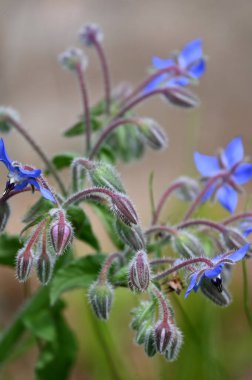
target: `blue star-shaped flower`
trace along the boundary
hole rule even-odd
[[[162,73],[157,77],[150,82],[148,84],[144,89],[145,93],[149,92],[161,87],[168,88],[186,86],[190,84],[192,79],[197,79],[202,76],[205,71],[206,67],[206,61],[203,55],[202,44],[202,39],[195,39],[185,45],[179,54],[174,58],[163,59],[156,56],[152,57],[152,64],[155,70],[159,70],[172,68],[172,67],[176,68],[178,75],[174,76],[169,73]]]
[[[248,182],[252,177],[252,164],[244,162],[244,152],[242,138],[240,137],[236,137],[228,143],[225,149],[221,152],[219,156],[212,156],[204,155],[198,152],[194,152],[194,161],[197,168],[201,175],[206,178],[214,177],[219,174],[223,173],[223,178],[210,188],[203,200],[207,200],[215,192],[218,200],[222,205],[225,208],[232,213],[236,208],[238,201],[238,196],[237,192],[239,189],[239,185],[242,185]]]
[[[6,151],[3,139],[1,137],[0,142],[0,159],[5,165],[9,171],[8,176],[8,180],[6,184],[5,194],[13,190],[23,190],[26,186],[30,185],[40,191],[43,197],[55,203],[55,200],[53,194],[41,184],[40,177],[41,173],[41,169],[26,169],[20,165],[10,160]]]
[[[237,252],[227,254],[223,254],[216,256],[210,260],[213,266],[208,266],[207,264],[203,264],[203,267],[192,274],[190,278],[190,282],[185,294],[185,299],[189,295],[191,291],[197,292],[198,289],[203,279],[206,278],[212,279],[212,283],[216,286],[221,293],[222,289],[222,280],[220,275],[223,270],[225,264],[230,264],[232,265],[239,261],[243,259],[247,252],[249,248],[250,244],[247,244],[241,248]]]

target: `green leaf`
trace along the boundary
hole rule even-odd
[[[89,255],[72,261],[63,268],[58,270],[54,276],[51,283],[50,296],[51,304],[54,304],[61,295],[63,293],[67,291],[79,288],[87,288],[96,280],[102,264],[105,259],[106,255],[100,254],[93,255]]]
[[[86,128],[85,129],[85,124],[83,120],[80,120],[71,127],[64,132],[64,136],[67,137],[74,137],[76,136],[83,135]],[[102,126],[102,124],[98,119],[98,118],[91,115],[90,122],[92,130],[95,131],[99,130]]]
[[[77,344],[75,336],[62,315],[62,312],[56,308],[50,313],[51,323],[54,327],[55,333],[55,337],[52,341],[48,341],[41,349],[39,358],[36,364],[35,371],[37,380],[53,380],[58,379],[65,380],[69,379],[70,371],[76,359],[77,353]]]
[[[72,164],[72,162],[77,156],[77,154],[72,152],[67,152],[60,154],[56,155],[52,158],[52,162],[57,170],[61,170],[68,167]]]
[[[96,237],[93,232],[91,225],[88,218],[84,212],[80,207],[76,206],[73,206],[69,208],[67,212],[67,216],[71,223],[74,229],[74,233],[75,237],[87,243],[91,246],[97,250],[99,250],[99,243]]]
[[[0,235],[0,264],[14,267],[15,265],[16,260],[16,255],[18,251],[22,246],[22,244],[19,239],[19,237],[15,235],[11,236],[4,233]]]
[[[23,218],[22,222],[25,223],[29,223],[34,221],[40,217],[41,216],[45,216],[48,212],[50,209],[54,207],[54,204],[51,202],[43,198],[40,198],[28,211]]]
[[[111,164],[115,164],[116,160],[116,157],[112,149],[107,145],[103,145],[97,154],[97,156],[98,160],[107,162],[107,163]]]
[[[114,226],[114,215],[110,212],[108,210],[104,205],[96,203],[93,203],[92,205],[95,212],[98,215],[104,226],[106,231],[108,234],[111,240],[118,249],[123,249],[124,245],[122,241],[119,239],[118,235]]]
[[[0,120],[0,132],[4,133],[8,133],[11,130],[12,126],[8,121],[4,120]]]

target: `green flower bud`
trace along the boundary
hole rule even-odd
[[[177,358],[179,354],[181,347],[183,343],[183,336],[180,330],[176,327],[174,330],[173,336],[171,341],[166,350],[164,354],[166,359],[170,362],[175,361]]]
[[[82,50],[74,47],[72,47],[60,54],[58,59],[63,68],[64,68],[71,71],[76,71],[76,70],[78,66],[82,69],[80,70],[85,70],[87,67],[88,63],[86,55],[84,54]]]
[[[88,297],[93,310],[98,319],[105,320],[109,319],[109,315],[113,301],[113,299],[114,291],[112,286],[108,281],[104,284],[101,284],[97,281],[91,285],[88,293]]]
[[[224,232],[222,236],[223,236],[224,243],[227,247],[229,250],[238,249],[249,243],[247,239],[244,236],[241,231],[235,228],[227,228],[225,232]]]
[[[55,258],[47,251],[42,251],[40,255],[36,258],[36,267],[37,275],[39,280],[42,285],[46,285],[50,282],[52,275],[55,263]]]
[[[17,279],[21,282],[25,282],[30,277],[34,259],[33,257],[33,253],[29,246],[25,246],[25,247],[20,249],[17,254],[16,263],[16,275]]]
[[[211,279],[205,278],[204,278],[200,286],[200,288],[203,294],[212,301],[219,306],[225,307],[226,306],[230,305],[231,301],[232,303],[232,298],[229,292],[223,286],[221,293],[218,289],[212,282]]]
[[[198,97],[196,97],[194,93],[193,94],[190,90],[180,87],[176,87],[172,88],[169,88],[164,94],[165,98],[172,104],[179,107],[186,108],[193,108],[198,106],[200,102]]]
[[[204,255],[203,247],[202,246],[198,238],[192,234],[186,231],[182,230],[180,230],[176,235],[172,236],[172,241],[173,249],[186,259],[192,258],[196,256],[200,256]]]
[[[125,193],[125,190],[122,183],[119,175],[115,168],[109,164],[104,162],[96,162],[93,166],[88,172],[92,182],[94,186],[108,188],[114,191],[118,191],[121,193]]]
[[[130,326],[133,330],[139,330],[141,325],[145,322],[143,321],[148,321],[152,323],[154,319],[156,310],[156,306],[154,302],[146,301],[142,301],[138,307],[134,308],[131,312],[133,316]]]
[[[157,351],[154,338],[154,331],[152,327],[148,328],[145,335],[144,344],[144,349],[147,356],[152,357],[157,353]]]
[[[136,121],[138,121],[137,126],[139,132],[144,141],[153,149],[159,150],[165,148],[167,145],[167,138],[164,131],[161,128],[155,120],[148,118],[141,118]]]
[[[117,219],[115,223],[115,227],[118,234],[121,240],[125,243],[131,248],[135,251],[137,251],[145,248],[146,244],[144,235],[139,225],[138,224],[129,226],[124,223],[119,219]]]
[[[191,202],[195,200],[195,199],[199,193],[200,189],[199,182],[189,177],[179,177],[175,183],[178,182],[183,182],[183,186],[182,184],[178,189],[176,189],[175,193],[178,198],[184,201]]]

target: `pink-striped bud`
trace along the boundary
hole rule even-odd
[[[171,104],[184,108],[193,108],[198,106],[199,104],[199,100],[195,95],[194,93],[187,89],[179,87],[173,87],[175,88],[170,88],[165,91],[164,93],[165,97]]]
[[[112,210],[116,215],[119,218],[127,225],[136,224],[138,223],[138,217],[133,205],[127,196],[123,194],[119,193],[115,193],[112,199],[111,198],[112,204]]]
[[[151,273],[150,271],[150,267],[147,255],[145,251],[141,250],[139,251],[138,251],[133,259],[130,264],[129,269],[129,274],[128,281],[130,289],[133,291],[143,292],[147,290],[148,286],[149,286]]]
[[[155,327],[154,333],[154,337],[155,343],[157,350],[161,353],[165,352],[168,346],[172,341],[174,334],[174,332],[175,326],[171,324],[166,320],[162,320],[158,321]]]
[[[16,260],[16,275],[17,279],[21,282],[24,282],[30,277],[31,271],[33,264],[33,254],[29,246],[20,249],[18,252]]]
[[[51,227],[50,228],[50,234],[52,243],[56,254],[61,255],[65,249],[71,241],[73,236],[73,232],[71,224],[66,220],[63,210],[59,210],[58,213],[58,220],[52,223]]]

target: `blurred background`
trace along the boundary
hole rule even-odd
[[[183,174],[196,174],[193,164],[192,153],[195,149],[211,154],[237,134],[243,136],[247,155],[252,155],[252,109],[251,105],[252,69],[252,2],[248,0],[151,0],[45,0],[41,1],[23,0],[0,0],[0,104],[13,107],[20,113],[23,123],[44,148],[50,156],[63,150],[82,152],[83,142],[81,138],[63,139],[62,132],[74,123],[81,112],[81,101],[76,78],[60,68],[56,58],[66,47],[78,45],[77,33],[81,25],[90,22],[97,22],[102,28],[105,35],[104,45],[109,62],[114,86],[124,79],[136,85],[145,77],[152,56],[157,55],[165,59],[172,50],[180,48],[187,42],[200,36],[204,42],[204,50],[208,57],[207,71],[195,90],[199,95],[202,103],[199,109],[187,111],[172,108],[158,98],[149,100],[137,110],[142,114],[157,119],[167,132],[170,140],[169,149],[161,154],[149,151],[142,161],[132,164],[119,166],[125,185],[141,216],[143,226],[147,225],[150,219],[150,211],[148,199],[148,180],[150,172],[155,171],[154,188],[156,200],[172,179]],[[189,301],[174,300],[178,320],[185,337],[185,343],[178,361],[173,364],[166,363],[161,357],[149,359],[144,356],[143,349],[132,344],[133,332],[128,329],[130,309],[139,302],[138,297],[129,294],[124,290],[118,291],[111,319],[107,326],[109,349],[122,379],[150,380],[155,379],[252,379],[252,334],[248,327],[242,307],[242,286],[241,269],[237,268],[232,286],[234,302],[228,309],[219,310],[198,294]],[[84,292],[73,292],[67,298],[70,304],[67,315],[73,328],[78,334],[80,346],[80,354],[71,378],[75,380],[84,379],[116,379],[108,363],[108,358],[96,338]],[[13,271],[3,268],[0,272],[0,325],[6,326],[23,300],[23,290],[14,278]],[[25,380],[34,378],[32,370],[37,354],[35,350],[10,363],[3,369],[0,378]],[[41,161],[22,138],[14,131],[4,138],[11,158],[39,166]],[[103,96],[100,68],[94,52],[89,50],[88,83],[92,104]],[[12,201],[13,214],[8,226],[9,232],[18,232],[21,227],[21,218],[27,206],[32,204],[34,200],[30,195]],[[104,235],[103,249],[108,252],[113,248],[98,223],[97,230],[100,236]],[[227,216],[218,206],[213,217],[220,218]],[[172,216],[176,210],[171,202],[167,207],[166,214]],[[201,337],[204,344],[199,345],[190,324]],[[80,254],[89,253],[89,247],[80,246]],[[4,187],[5,179],[0,183],[0,191]],[[5,176],[5,170],[1,169],[1,176]],[[243,208],[244,198],[238,207]]]

